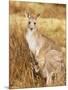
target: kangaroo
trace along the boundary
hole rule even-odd
[[[28,13],[29,14],[26,14],[27,19],[28,17],[27,31],[25,37],[28,44],[30,50],[33,54],[35,57],[37,63],[38,63],[39,70],[36,70],[39,71],[40,69],[41,74],[43,78],[46,78],[46,85],[48,86],[52,85],[53,81],[52,80],[53,75],[61,71],[63,64],[63,55],[61,51],[57,46],[54,41],[53,41],[49,38],[47,36],[43,36],[38,30],[36,20],[37,22],[37,18],[41,15],[39,14],[36,16],[32,16]]]

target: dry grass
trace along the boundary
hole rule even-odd
[[[16,2],[11,2],[10,5],[10,22],[9,41],[10,42],[9,45],[10,50],[9,54],[10,64],[10,71],[9,69],[10,75],[9,77],[10,81],[9,79],[10,88],[23,88],[27,87],[25,88],[32,87],[42,87],[46,86],[45,80],[42,78],[40,74],[36,75],[37,74],[33,73],[32,64],[32,59],[30,55],[29,50],[27,43],[25,39],[25,33],[27,21],[27,19],[22,16],[24,14],[21,14],[21,10],[24,11],[24,9],[28,8],[29,6],[31,7],[30,10],[36,9],[34,10],[35,12],[33,13],[37,13],[39,9],[39,7],[42,7],[40,12],[41,14],[41,18],[39,18],[37,22],[38,22],[38,26],[40,33],[41,33],[48,36],[49,37],[53,40],[60,46],[65,48],[65,6],[63,5],[55,6],[57,5],[52,5],[46,4],[46,6],[42,4],[36,4],[36,8],[34,8],[35,6],[35,4],[27,3],[25,4],[28,4],[26,8],[24,3]],[[61,74],[59,75],[57,80],[54,83],[54,85],[65,85],[65,71],[64,69],[61,76]],[[57,14],[53,11],[56,10],[58,8],[60,9],[60,7],[63,8],[62,11],[59,10]],[[46,9],[47,11],[46,15],[45,13],[44,15]],[[43,18],[45,17],[49,17],[50,18]],[[50,9],[51,7],[51,11],[49,11]],[[50,15],[50,13],[52,13],[51,16]],[[52,8],[56,7],[55,8],[55,9]],[[45,9],[44,11],[43,9],[43,8]],[[44,12],[42,12],[41,11],[42,11],[42,9],[43,11]],[[60,19],[60,20],[58,19],[59,17]],[[54,12],[51,12],[52,11]]]
[[[34,87],[45,86],[44,79],[42,80],[43,79],[39,76],[34,77],[31,63],[32,59],[31,61],[32,57],[31,59],[29,51],[28,46],[23,36],[24,36],[23,33],[24,35],[23,31],[24,33],[24,29],[22,29],[20,25],[17,25],[17,23],[15,23],[14,28],[11,29],[11,25],[10,28],[10,36],[9,34],[10,38],[10,87],[16,88],[23,87],[23,88],[26,87]],[[43,81],[43,83],[40,82]]]
[[[27,3],[25,2],[21,3],[23,2],[18,2],[11,0],[10,5],[10,13],[13,14],[14,13],[20,15],[24,15],[24,12],[25,10],[30,12],[34,14],[36,14],[40,13],[41,15],[41,17],[52,18],[57,18],[62,19],[60,18],[65,18],[65,16],[66,10],[65,12],[66,6],[63,4],[51,4],[37,3]]]

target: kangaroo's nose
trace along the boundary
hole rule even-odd
[[[30,29],[33,30],[33,28]]]

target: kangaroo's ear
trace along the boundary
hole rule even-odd
[[[40,12],[38,15],[37,13],[36,19],[40,16]]]
[[[29,12],[25,12],[25,16],[26,18],[30,18],[30,16]]]

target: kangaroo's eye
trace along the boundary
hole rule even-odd
[[[31,23],[29,20],[29,25]]]
[[[34,22],[34,25],[36,25],[36,22]]]

